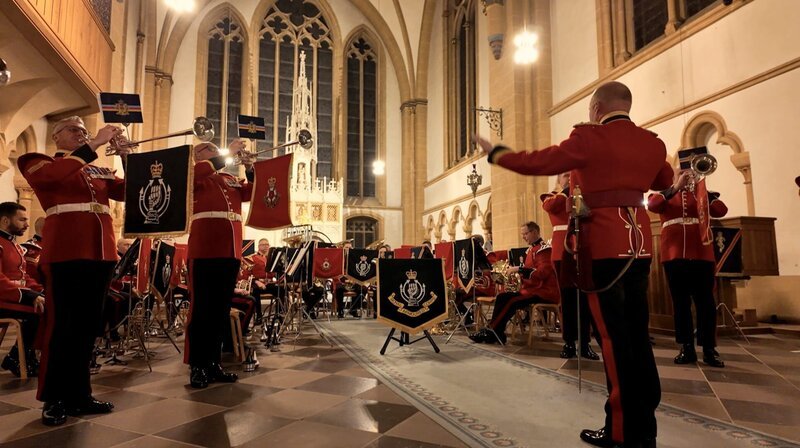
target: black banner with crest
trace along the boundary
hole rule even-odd
[[[379,259],[378,264],[378,318],[389,325],[411,334],[415,334],[428,329],[445,319],[448,314],[447,294],[445,280],[443,259]]]
[[[740,228],[712,227],[712,245],[714,252],[716,264],[715,269],[715,273],[720,276],[743,276],[742,247],[741,236],[742,232]]]
[[[99,102],[105,124],[116,123],[130,124],[133,123],[143,123],[143,118],[141,102],[139,95],[135,94],[101,92],[99,95]]]
[[[151,250],[150,291],[162,300],[168,294],[171,284],[172,275],[175,268],[174,263],[176,250],[174,245],[161,240],[157,242],[157,246]]]
[[[345,275],[354,282],[361,285],[365,285],[372,281],[377,274],[376,264],[372,261],[378,258],[378,250],[358,249],[351,248],[347,250],[345,265]]]
[[[151,238],[185,234],[188,229],[193,193],[192,183],[191,145],[184,145],[178,147],[150,152],[129,154],[125,179],[126,186],[125,197],[125,216],[123,232],[126,238],[144,237]]]

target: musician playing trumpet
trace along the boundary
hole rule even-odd
[[[249,201],[252,191],[253,165],[247,167],[246,174],[248,181],[220,171],[225,165],[225,157],[219,153],[219,148],[210,142],[194,146],[194,205],[188,244],[189,288],[192,299],[187,328],[185,360],[190,366],[190,383],[193,388],[205,388],[212,382],[235,382],[238,378],[236,374],[225,372],[220,364],[222,335],[229,314],[242,256],[242,202]],[[246,143],[238,138],[229,145],[230,154],[236,156],[244,150]]]
[[[550,260],[551,248],[540,238],[540,227],[534,222],[529,222],[520,227],[521,237],[529,246],[523,266],[510,267],[506,272],[506,276],[517,273],[522,276],[522,286],[519,292],[504,292],[497,296],[488,329],[482,330],[470,336],[473,341],[480,343],[506,342],[505,328],[508,322],[517,310],[533,304],[546,302],[558,304],[560,299],[560,294],[557,280]]]
[[[46,291],[45,341],[43,346],[37,399],[44,402],[42,423],[52,426],[64,424],[67,416],[110,412],[114,408],[111,403],[99,401],[92,397],[89,366],[94,340],[101,323],[101,311],[116,260],[114,230],[108,199],[124,201],[124,181],[107,168],[90,164],[99,157],[95,151],[122,133],[122,129],[110,125],[102,128],[92,138],[80,117],[72,116],[56,122],[53,127],[52,137],[57,149],[54,158],[38,152],[25,154],[18,159],[19,170],[33,189],[46,213],[43,235],[43,246],[40,264]],[[119,154],[125,158],[127,150]]]

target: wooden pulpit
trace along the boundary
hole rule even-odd
[[[743,216],[725,218],[712,220],[712,226],[741,229],[741,272],[718,273],[717,298],[727,305],[731,310],[737,307],[736,290],[732,283],[735,280],[756,276],[779,275],[776,239],[774,225],[776,218]],[[665,274],[659,258],[660,252],[661,225],[658,215],[651,215],[651,227],[653,238],[653,262],[651,266],[648,296],[650,312],[650,328],[656,331],[674,332],[673,306]]]

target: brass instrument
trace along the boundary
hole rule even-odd
[[[375,241],[367,246],[366,249],[369,250],[374,250],[378,249],[382,246],[383,246],[385,241],[384,239],[380,239],[380,240]]]
[[[710,154],[698,154],[691,158],[690,166],[691,177],[689,181],[688,189],[693,193],[695,191],[696,185],[700,181],[705,177],[708,176],[716,171],[718,163],[715,157]]]
[[[194,119],[192,124],[192,128],[181,131],[137,141],[122,141],[115,138],[110,141],[105,154],[109,156],[119,154],[120,150],[132,148],[144,143],[157,140],[180,136],[186,136],[192,134],[200,140],[206,142],[212,140],[215,134],[213,123],[206,117],[201,116]]]
[[[505,292],[520,292],[522,280],[518,271],[507,275],[506,271],[511,267],[508,260],[501,260],[493,265],[491,276],[495,283],[504,285]]]
[[[309,149],[313,144],[313,138],[309,130],[303,129],[298,132],[297,140],[289,142],[270,148],[264,149],[259,151],[251,152],[243,150],[234,156],[227,159],[225,164],[232,165],[251,164],[256,161],[257,156],[262,153],[276,150],[282,148],[299,144],[303,149]]]

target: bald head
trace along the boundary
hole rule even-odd
[[[591,99],[589,108],[590,112],[590,120],[594,122],[599,122],[603,116],[611,112],[618,111],[630,112],[632,101],[632,94],[627,86],[617,81],[611,81],[600,86],[594,93]]]

